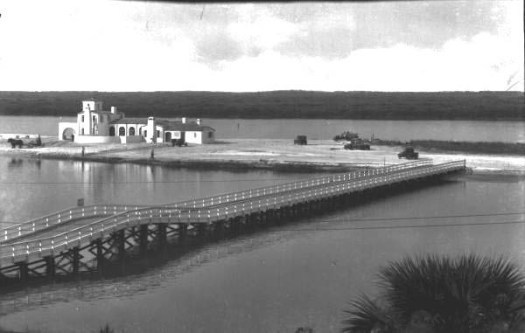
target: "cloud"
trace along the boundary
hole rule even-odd
[[[300,29],[294,24],[270,15],[270,12],[264,9],[260,10],[253,8],[250,14],[241,14],[247,9],[243,8],[239,13],[240,18],[238,21],[230,23],[227,27],[227,31],[231,34],[231,36],[243,44],[245,49],[258,48],[264,50],[270,50],[281,43],[287,40]]]
[[[195,43],[198,60],[205,63],[213,64],[219,61],[232,61],[238,59],[244,53],[239,42],[234,39],[226,33],[220,32],[215,32],[201,36]]]
[[[424,91],[505,90],[508,86],[509,77],[519,70],[523,71],[523,57],[514,57],[519,45],[487,33],[481,33],[470,39],[459,38],[447,42],[442,49],[420,48],[404,44],[398,44],[392,47],[364,49],[357,50],[346,57],[329,60],[318,56],[303,56],[299,62],[296,57],[289,55],[285,56],[277,52],[266,52],[255,58],[245,57],[224,67],[222,72],[218,75],[225,89],[237,91],[280,90],[293,89],[334,91],[339,90],[402,91]]]
[[[523,24],[520,1],[499,1],[415,2],[377,3],[206,4],[200,5],[136,2],[79,1],[7,1],[2,3],[0,26],[0,90],[211,90],[244,91],[290,89],[323,90],[425,91],[446,90],[504,90],[523,73]],[[523,85],[517,85],[512,89],[522,89]]]
[[[356,48],[354,44],[352,29],[342,26],[340,27],[333,27],[329,29],[310,29],[294,38],[280,44],[276,49],[282,53],[299,57],[310,56],[317,56],[329,59],[336,58],[343,58],[349,55]]]

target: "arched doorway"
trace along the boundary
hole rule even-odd
[[[171,132],[166,132],[165,135],[165,142],[170,142],[171,140]]]
[[[129,136],[135,136],[135,129],[136,128],[133,127],[129,128]]]
[[[70,128],[66,128],[63,132],[62,137],[63,140],[66,140],[73,141],[74,139],[75,132],[74,129]]]
[[[119,130],[119,136],[125,136],[125,127],[120,127]]]
[[[112,125],[109,129],[109,135],[111,136],[115,136],[115,127],[113,126]]]

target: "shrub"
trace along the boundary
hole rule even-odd
[[[450,333],[468,332],[475,333],[504,332],[523,332],[525,328],[524,314],[525,300],[525,278],[515,265],[501,258],[493,259],[470,255],[457,258],[430,256],[418,258],[408,258],[397,262],[393,262],[382,268],[379,274],[381,292],[378,300],[372,300],[366,296],[362,296],[352,303],[352,310],[345,311],[349,316],[344,322],[343,332],[362,333],[405,333],[409,332]]]

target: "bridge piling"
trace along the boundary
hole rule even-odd
[[[124,260],[126,253],[125,245],[126,241],[125,234],[125,229],[124,229],[117,231],[115,234],[115,238],[117,250],[117,260],[120,261]]]
[[[105,261],[106,261],[104,254],[104,249],[103,244],[101,239],[100,238],[96,240],[95,239],[94,244],[96,251],[95,255],[96,259],[96,268],[97,272],[102,273],[104,270]]]
[[[232,234],[236,235],[240,233],[242,229],[242,218],[240,217],[235,217],[233,218],[229,218],[229,223]]]
[[[178,237],[179,241],[183,241],[187,236],[188,228],[188,224],[184,223],[178,223]]]
[[[143,255],[147,252],[148,248],[148,241],[149,229],[148,225],[141,225],[139,229],[139,253]]]
[[[250,213],[252,214],[244,215],[242,218],[244,222],[243,224],[247,230],[253,230],[257,228],[257,226],[259,219],[259,214],[255,213]],[[259,213],[262,214],[264,213]]]
[[[45,274],[48,278],[53,279],[54,279],[56,271],[55,266],[55,259],[53,255],[49,256],[47,256],[44,258],[45,262]]]
[[[157,245],[158,249],[162,251],[166,249],[167,241],[167,235],[166,224],[162,223],[158,223],[157,225],[156,223],[157,233]]]
[[[268,211],[264,211],[266,212],[256,213],[255,212],[256,218],[256,226],[260,228],[268,226]]]
[[[219,221],[217,221],[210,226],[212,230],[211,231],[211,232],[213,239],[219,239],[223,237],[225,232],[225,221],[221,220]]]
[[[72,274],[75,276],[77,276],[79,272],[80,263],[80,259],[79,246],[75,247],[71,250],[72,260],[71,265],[72,263]]]
[[[26,282],[28,279],[29,275],[29,271],[27,262],[20,262],[16,264],[18,266],[19,276],[19,281],[24,282]]]
[[[203,223],[199,223],[196,227],[196,232],[197,232],[196,236],[200,238],[206,238],[209,234],[209,228],[207,224]]]

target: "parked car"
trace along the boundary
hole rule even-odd
[[[177,147],[187,146],[187,144],[184,139],[173,139],[171,140],[172,146],[179,146]]]
[[[418,159],[419,157],[419,153],[417,152],[415,152],[414,148],[410,146],[404,148],[404,150],[398,154],[398,158],[401,159],[401,158],[405,158],[408,160]]]
[[[294,140],[294,144],[297,145],[307,145],[307,136],[302,135],[298,135]]]
[[[351,142],[344,145],[344,149],[353,150],[370,150],[370,144],[367,142],[363,140],[358,138],[355,138],[350,141]]]

